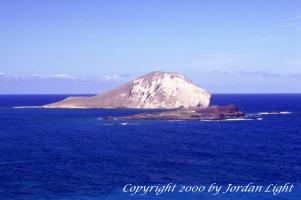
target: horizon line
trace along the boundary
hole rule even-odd
[[[4,93],[0,93],[0,95],[90,95],[88,96],[101,94],[103,93]],[[238,95],[244,95],[253,94],[253,95],[268,94],[272,95],[279,94],[277,95],[286,94],[301,94],[301,92],[281,92],[277,93],[271,92],[261,92],[257,93],[251,92],[250,93],[244,92],[228,92],[230,93],[224,92],[218,92],[216,93],[212,93],[210,94],[217,95],[221,94]]]

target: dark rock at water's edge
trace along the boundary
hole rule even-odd
[[[116,120],[129,120],[133,119],[156,120],[216,120],[233,119],[237,119],[242,118],[246,115],[238,109],[235,105],[228,105],[226,106],[216,106],[202,107],[187,109],[176,109],[164,111],[145,112],[143,113],[126,116],[118,117],[104,117],[101,119]]]

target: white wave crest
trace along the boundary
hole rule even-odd
[[[278,113],[282,114],[292,114],[292,112],[286,111],[283,111]]]
[[[257,119],[243,118],[229,118],[229,119],[215,120],[199,120],[202,121],[206,122],[210,121],[211,122],[212,121],[213,122],[228,121],[252,121]]]
[[[251,121],[255,119],[245,118],[231,118],[222,120],[220,121]]]
[[[292,114],[292,112],[286,111],[276,112],[278,111],[275,111],[271,112],[261,112],[254,115],[260,115],[258,116],[263,115],[275,115],[288,114]]]
[[[104,126],[127,126],[130,125],[128,126],[133,125],[139,125],[139,123],[132,123],[126,122],[123,122],[119,123],[100,123],[97,125]]]

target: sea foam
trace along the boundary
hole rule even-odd
[[[274,111],[272,112],[262,112],[255,114],[258,115],[276,115],[287,114],[291,114],[293,113],[288,111],[284,111],[278,112]]]

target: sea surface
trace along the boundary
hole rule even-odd
[[[162,121],[158,120],[150,121],[137,120],[125,121],[112,121],[99,119],[104,116],[119,116],[143,112],[143,110],[115,109],[60,109],[26,108],[22,106],[38,106],[60,100],[70,95],[0,95],[0,200],[91,200],[164,199],[237,199],[264,200],[279,199],[301,200],[301,94],[215,94],[212,104],[224,105],[229,104],[235,104],[248,116],[246,120],[224,121]],[[145,195],[138,194],[132,195],[128,192],[123,192],[123,188],[126,184],[150,186],[158,185],[162,186],[169,183],[188,186],[199,186],[204,185],[208,187],[212,182],[225,187],[229,184],[244,185],[249,183],[266,186],[270,184],[284,185],[286,183],[294,184],[293,192],[281,193],[275,196],[271,193],[249,193],[237,192],[214,195],[207,192],[167,192],[157,196],[153,191]]]

